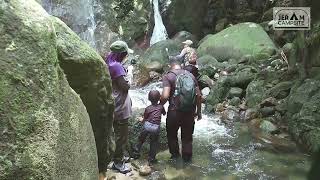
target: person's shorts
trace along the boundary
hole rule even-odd
[[[144,123],[144,128],[147,132],[154,133],[159,133],[160,131],[160,125],[151,123],[147,121]]]

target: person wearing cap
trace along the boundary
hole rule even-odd
[[[112,81],[112,94],[114,98],[115,103],[114,116],[114,120],[113,127],[114,125],[116,147],[113,159],[114,162],[112,168],[122,173],[126,173],[132,170],[125,164],[124,157],[124,152],[128,139],[128,120],[132,114],[132,103],[128,93],[130,86],[128,82],[125,78],[127,74],[125,69],[122,64],[128,56],[128,53],[134,53],[128,46],[126,42],[122,41],[116,41],[110,45],[111,52],[107,56],[105,60],[108,66],[110,74]]]
[[[194,43],[190,40],[187,40],[181,43],[185,44],[184,45],[184,47],[180,54],[174,57],[176,59],[180,60],[182,62],[183,66],[191,64],[196,65],[197,56],[196,54],[196,50],[190,46]]]

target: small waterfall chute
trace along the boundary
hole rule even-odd
[[[160,41],[165,40],[168,38],[168,35],[165,27],[163,23],[159,8],[159,1],[157,0],[150,0],[150,4],[152,4],[154,12],[154,27],[152,35],[150,42],[150,45],[152,45]]]

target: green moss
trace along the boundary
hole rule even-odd
[[[0,18],[0,24],[4,25],[0,30],[3,35],[0,42],[0,62],[0,113],[1,119],[0,128],[2,133],[0,143],[5,146],[0,148],[0,179],[63,179],[67,178],[82,179],[97,179],[96,151],[91,127],[88,114],[79,97],[70,87],[60,69],[57,57],[55,32],[49,15],[33,0],[14,0],[2,2],[0,8],[3,14]],[[72,124],[79,124],[79,126],[67,126],[72,119]],[[82,178],[83,173],[87,173],[90,177]]]
[[[208,38],[202,43],[200,45],[198,49],[199,56],[210,55],[216,58],[220,61],[226,61],[231,58],[238,59],[246,55],[252,55],[259,59],[264,58],[268,55],[270,56],[272,52],[268,50],[275,50],[276,48],[274,44],[266,33],[260,25],[252,23],[242,23],[230,27]]]

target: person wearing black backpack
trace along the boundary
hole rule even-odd
[[[171,159],[175,159],[180,157],[179,147],[177,133],[179,128],[181,128],[182,153],[182,157],[185,162],[191,161],[192,155],[192,146],[194,126],[194,120],[196,115],[198,120],[202,119],[201,108],[201,94],[196,78],[189,72],[181,68],[180,62],[175,59],[170,59],[170,71],[164,75],[162,79],[163,83],[163,89],[161,99],[161,104],[165,104],[169,100],[169,105],[167,115],[166,123],[166,127],[169,150],[171,154]]]

